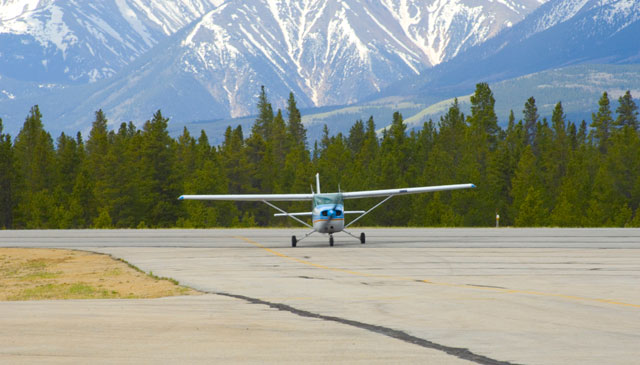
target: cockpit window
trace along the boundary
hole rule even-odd
[[[341,193],[334,193],[330,194],[318,194],[314,195],[314,206],[325,204],[338,204],[342,205],[343,203],[343,197]]]
[[[328,211],[326,210],[325,210],[321,212],[322,217],[323,216],[327,216],[328,215]]]
[[[342,215],[342,211],[340,210],[336,210],[335,213],[336,216],[340,216]]]

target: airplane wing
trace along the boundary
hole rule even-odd
[[[375,190],[346,192],[341,193],[344,199],[391,196],[396,195],[401,195],[421,193],[441,191],[450,190],[472,188],[477,187],[473,184],[457,184],[453,185],[430,186],[424,187],[416,187],[395,189]]]
[[[180,200],[219,200],[242,201],[298,201],[313,200],[313,194],[234,194],[225,194],[223,195],[183,195],[178,198]]]
[[[294,213],[277,213],[273,215],[277,217],[284,216],[311,216],[312,214],[312,212],[296,212]]]
[[[277,213],[273,215],[277,217],[284,216],[310,216],[314,213],[310,212],[297,212],[295,213]],[[343,214],[361,214],[366,212],[362,210],[357,210],[359,211],[344,211]]]

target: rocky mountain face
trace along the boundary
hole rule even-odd
[[[580,64],[627,64],[640,63],[640,0],[553,0],[537,8],[524,20],[487,41],[460,54],[450,62],[423,72],[419,77],[392,86],[382,93],[388,95],[412,95],[418,98],[428,96],[437,98],[470,93],[478,80],[495,82],[546,70]]]
[[[87,83],[111,77],[125,66],[177,31],[216,7],[223,0],[116,0],[94,1],[62,0],[0,0],[0,74],[14,79],[47,83]]]
[[[15,102],[24,95],[36,95],[45,113],[48,106],[57,124],[84,126],[94,110],[102,107],[113,122],[132,120],[140,123],[158,107],[180,121],[237,117],[253,113],[260,84],[267,86],[270,100],[281,107],[292,90],[302,107],[352,104],[400,79],[420,75],[424,70],[448,60],[519,22],[546,0],[358,0],[229,0],[109,0],[98,2],[71,0],[0,0],[0,106],[7,116],[24,115],[26,110],[13,110],[12,104],[22,106],[29,101]],[[42,87],[43,83],[56,92],[25,92],[25,88]]]
[[[291,90],[299,97],[302,106],[320,106],[353,103],[365,96],[379,91],[394,80],[418,74],[425,69],[454,57],[461,50],[482,42],[502,29],[523,18],[537,3],[524,1],[525,5],[516,6],[507,2],[485,2],[489,5],[474,6],[461,1],[447,1],[389,0],[381,1],[307,0],[251,0],[240,2],[229,2],[204,16],[181,42],[179,60],[184,64],[183,72],[192,74],[218,100],[228,99],[229,114],[235,118],[252,112],[258,85],[267,85],[274,99],[283,101]]]

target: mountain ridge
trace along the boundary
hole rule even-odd
[[[131,31],[132,47],[146,50],[141,54],[123,52],[109,67],[90,66],[90,70],[100,70],[95,76],[78,71],[76,80],[64,82],[65,72],[58,67],[58,79],[45,80],[64,92],[33,101],[56,110],[54,122],[61,129],[90,124],[92,111],[101,108],[116,122],[147,119],[149,111],[159,106],[181,122],[252,114],[260,85],[266,85],[273,105],[282,108],[289,92],[293,91],[301,107],[349,104],[380,90],[397,79],[416,75],[436,62],[446,61],[462,50],[482,41],[520,20],[539,4],[538,0],[492,2],[465,0],[396,0],[347,2],[343,0],[250,0],[246,1],[229,1],[210,10],[166,38],[162,29],[157,29],[153,47],[147,49],[147,43],[128,21],[131,17],[116,16]],[[106,3],[116,15],[126,13],[124,3],[142,21],[146,19],[138,9],[157,0],[111,0]],[[11,105],[19,104],[0,96],[0,105],[14,117],[18,113]],[[17,72],[0,74],[18,80],[28,81],[24,87],[33,87],[33,80]],[[206,0],[172,0],[174,4],[203,4]],[[5,87],[0,79],[0,89],[14,96],[26,93]],[[36,57],[30,70],[43,69],[42,60]],[[75,82],[91,82],[100,86],[65,86]],[[58,6],[61,1],[43,0],[46,7]],[[16,70],[26,72],[17,59],[14,64]],[[59,63],[48,60],[47,64],[50,69]],[[0,32],[0,38],[15,36]],[[13,44],[21,43],[23,39],[18,37]],[[102,90],[114,90],[109,96]],[[80,4],[70,0],[70,6]]]

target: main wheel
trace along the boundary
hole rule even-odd
[[[365,234],[363,231],[360,235],[360,240],[361,244],[365,244]]]
[[[297,239],[295,235],[293,237],[292,235],[291,241],[292,247],[296,247],[297,243]]]
[[[329,242],[330,244],[330,246],[334,246],[334,241],[333,236],[330,236]]]

